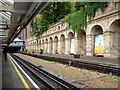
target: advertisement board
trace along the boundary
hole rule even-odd
[[[104,54],[104,43],[103,34],[99,34],[101,35],[95,35],[95,42],[94,51],[94,55],[99,56],[103,56]]]
[[[71,39],[71,43],[70,54],[74,54],[74,39]]]
[[[47,53],[49,53],[49,48],[47,43]]]

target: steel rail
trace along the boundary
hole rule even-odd
[[[40,75],[39,77],[39,73],[38,75],[37,73],[33,71],[33,69],[38,72],[42,74],[56,83],[60,85],[60,87],[64,89],[73,90],[73,89],[76,90],[80,90],[80,88],[78,88],[71,84],[55,76],[40,68],[34,65],[20,57],[13,54],[10,54],[10,55],[23,65],[24,65],[24,67],[28,68],[31,73],[32,71],[33,75],[34,73],[36,77],[37,76],[39,78],[41,79],[39,80],[42,80],[47,86],[48,87],[53,90],[54,90],[58,89],[56,88],[49,83],[45,80],[42,78],[41,77]],[[30,67],[27,67],[28,66]]]

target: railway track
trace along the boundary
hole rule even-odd
[[[113,66],[109,66],[108,64],[104,64],[106,65],[99,63],[101,64],[97,63],[93,63],[85,62],[74,60],[67,59],[57,58],[45,56],[38,55],[27,53],[21,53],[24,54],[38,58],[40,58],[50,61],[58,62],[63,64],[67,64],[75,67],[84,68],[92,70],[96,70],[102,72],[108,73],[112,73],[118,76],[120,76],[120,67],[118,66],[119,67]],[[118,63],[119,65],[119,62]]]
[[[38,82],[40,82],[44,85],[40,85],[40,88],[43,89],[55,90],[59,89],[64,90],[80,90],[80,89],[69,83],[57,77],[42,69],[34,65],[27,61],[22,58],[20,58],[20,57],[13,54],[10,54],[19,64],[30,72],[32,76],[36,78]]]

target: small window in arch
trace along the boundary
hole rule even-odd
[[[60,30],[60,26],[58,26],[58,30]]]

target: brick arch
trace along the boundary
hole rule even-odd
[[[98,49],[94,47],[95,45],[95,39],[95,35],[103,34],[104,30],[103,30],[102,26],[97,24],[98,25],[94,25],[91,29],[91,46],[92,52],[91,53],[92,55],[96,55],[101,54],[102,55],[103,53],[104,56],[104,50],[102,46],[104,46],[104,39],[102,37],[101,40],[97,39],[96,40],[100,40],[98,42],[101,44],[99,48],[100,49]],[[101,51],[102,53],[102,54],[100,53]],[[104,38],[104,35],[103,36]]]
[[[63,53],[64,55],[65,51],[65,36],[66,35],[62,34],[60,36],[60,53]]]
[[[109,30],[111,34],[110,33],[111,37],[110,39],[111,41],[111,48],[112,46],[111,51],[111,56],[117,58],[115,57],[119,57],[119,50],[120,52],[119,45],[119,40],[120,32],[119,34],[120,26],[120,19],[116,19],[118,20],[113,21],[110,26]]]
[[[119,17],[119,19],[115,18],[113,19],[109,22],[109,31],[111,26],[115,21],[116,21],[120,19]]]
[[[103,32],[103,28],[99,25],[94,25],[91,29],[91,34],[93,35],[98,34],[102,34]]]
[[[93,34],[91,33],[93,28],[96,26],[100,26],[103,30],[103,32],[105,32],[105,28],[104,25],[97,23],[98,24],[94,24],[89,28],[89,32],[87,33]]]
[[[49,37],[49,46],[48,44],[49,49],[49,53],[53,53],[53,37],[51,37],[53,36]]]
[[[64,33],[60,33],[60,39],[62,34],[63,35],[64,35],[66,39],[67,37],[67,33],[65,31]]]
[[[110,23],[109,30],[114,32],[114,29],[117,27],[119,27],[120,23],[120,19],[116,19]],[[116,25],[116,26],[115,27],[115,25]],[[117,29],[118,29],[119,28],[117,28]]]
[[[48,41],[48,38],[46,38],[45,41]]]
[[[67,35],[67,37],[71,39],[72,38],[74,38],[74,33],[70,31]]]
[[[54,40],[55,42],[57,38],[58,40],[58,36],[54,36]]]
[[[54,48],[53,46],[54,50],[54,53],[58,54],[59,52],[58,53],[59,47],[59,45],[58,36],[54,36]]]

